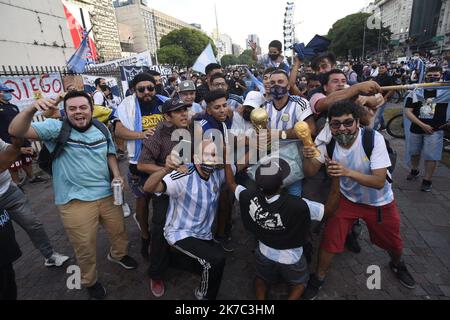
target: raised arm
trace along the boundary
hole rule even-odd
[[[43,98],[36,101],[30,106],[21,112],[14,118],[9,127],[9,134],[16,137],[24,138],[34,140],[39,140],[39,137],[36,131],[31,127],[31,123],[36,112],[40,111],[52,113],[52,109],[58,109],[56,101],[52,99]]]
[[[301,66],[301,60],[296,56],[294,57],[295,61],[290,73],[289,80],[290,93],[293,95],[299,96],[303,95],[302,94],[300,90],[297,86],[296,84],[296,80],[298,75],[298,70]]]

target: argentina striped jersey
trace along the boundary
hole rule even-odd
[[[301,97],[295,96],[289,96],[289,99],[287,103],[281,110],[277,110],[274,105],[272,101],[267,101],[264,106],[269,116],[269,129],[280,130],[288,130],[293,128],[295,124],[299,121],[303,121],[307,118],[313,114],[309,102],[305,99]]]

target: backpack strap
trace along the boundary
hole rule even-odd
[[[363,128],[362,137],[362,142],[364,151],[368,159],[370,160],[374,146],[374,142],[375,134],[374,130],[369,128]]]
[[[326,146],[327,153],[329,158],[332,159],[334,151],[336,145],[336,141],[333,137],[328,144]]]
[[[108,151],[109,149],[110,144],[109,137],[110,137],[110,133],[107,127],[103,123],[96,119],[93,119],[92,122],[95,127],[102,132],[102,133],[105,137],[107,142]]]
[[[68,121],[66,117],[62,122],[62,125],[56,141],[56,145],[55,148],[51,154],[50,152],[50,160],[52,161],[58,157],[62,152],[70,136],[71,130],[72,129],[69,122]]]

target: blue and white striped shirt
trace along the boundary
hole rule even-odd
[[[268,113],[269,117],[269,129],[280,130],[288,130],[293,128],[298,121],[303,121],[307,118],[313,114],[309,102],[305,99],[298,96],[289,96],[289,99],[286,105],[281,110],[277,110],[274,105],[272,101],[267,101],[263,107],[265,108]]]
[[[174,171],[163,178],[166,188],[165,192],[170,198],[165,227],[164,228],[164,235],[169,244],[173,244],[185,238],[192,237],[203,240],[212,240],[211,228],[216,214],[220,189],[225,180],[224,170],[215,170],[210,176],[208,180],[201,177],[194,165],[190,163],[188,173],[186,174]]]

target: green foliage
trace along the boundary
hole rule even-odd
[[[225,67],[232,65],[236,65],[239,64],[239,58],[233,55],[225,55],[221,58],[221,62],[220,60],[222,66]]]
[[[239,55],[238,60],[239,64],[248,65],[252,65],[256,62],[252,59],[252,50],[250,49],[246,50],[244,50],[240,56]]]
[[[183,28],[181,29],[175,30],[162,37],[160,41],[160,48],[158,51],[158,59],[160,63],[175,64],[179,66],[192,66],[198,57],[209,43],[211,43],[215,56],[218,53],[212,39],[202,32],[198,30],[189,28]],[[176,56],[182,60],[174,62],[173,60]],[[170,53],[171,50],[175,50],[175,53]],[[162,56],[160,56],[160,52],[163,52]],[[180,54],[182,50],[183,55]]]
[[[381,40],[382,48],[386,48],[389,43],[392,33],[388,28],[382,27],[380,36],[380,29],[368,29],[366,23],[371,15],[367,13],[355,13],[347,16],[335,22],[326,37],[331,40],[330,50],[338,56],[345,57],[351,52],[353,57],[358,57],[362,55],[364,32],[364,27],[366,33],[365,50],[366,54],[371,51],[376,51],[378,48],[379,37]]]

